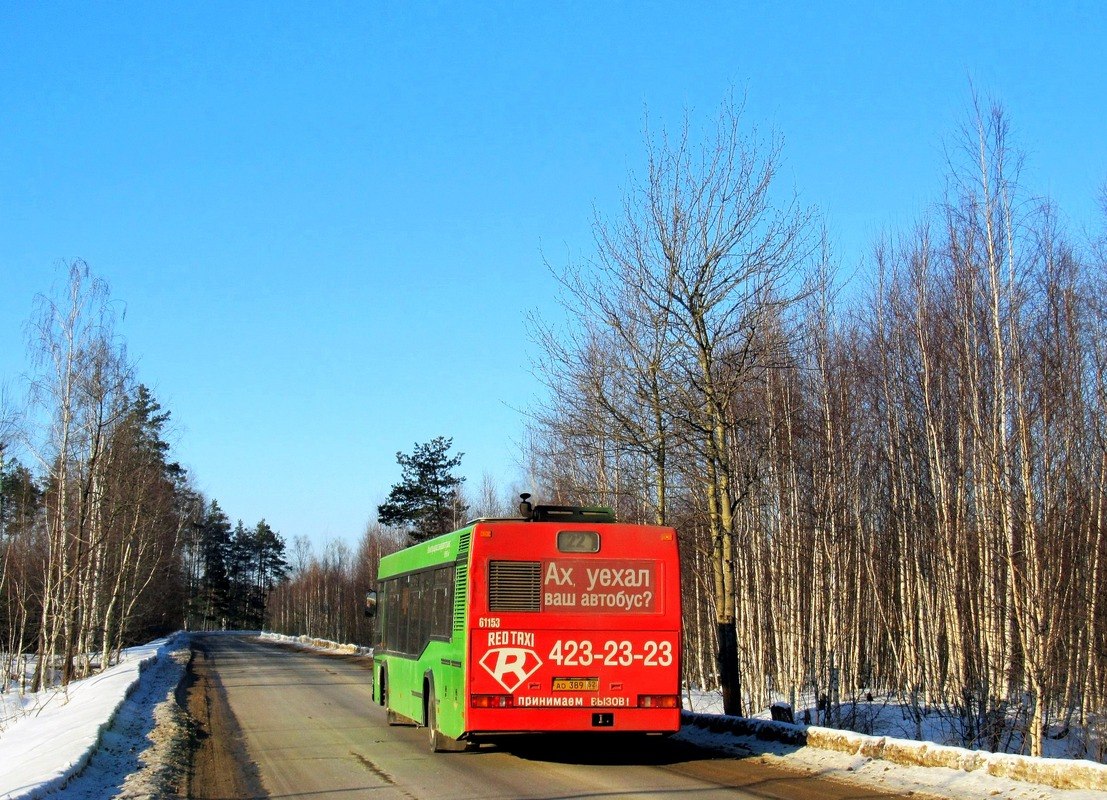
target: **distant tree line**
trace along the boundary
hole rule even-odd
[[[64,684],[112,663],[121,648],[182,628],[262,627],[268,590],[287,573],[282,539],[263,521],[253,528],[231,525],[214,500],[209,503],[190,486],[187,472],[171,458],[165,430],[171,416],[136,379],[123,342],[115,330],[116,316],[106,285],[81,261],[69,265],[67,285],[53,296],[39,296],[30,330],[31,375],[27,402],[20,407],[7,398],[0,409],[0,651],[10,674],[22,674],[21,664],[32,655],[36,668],[28,689],[35,690],[58,681]]]
[[[1067,231],[1062,213],[1020,183],[1020,162],[1002,109],[977,107],[949,152],[946,194],[913,229],[879,240],[866,266],[872,281],[841,299],[832,252],[815,215],[777,185],[781,142],[752,132],[729,106],[701,146],[690,132],[650,141],[646,174],[632,185],[620,216],[596,220],[594,256],[559,270],[568,326],[535,320],[549,402],[535,413],[527,463],[544,495],[556,501],[613,505],[622,519],[673,524],[680,530],[687,567],[685,669],[690,684],[722,687],[728,712],[759,711],[775,700],[820,696],[819,722],[846,725],[839,700],[883,689],[904,698],[920,731],[927,709],[942,709],[952,737],[970,746],[1041,753],[1044,735],[1070,736],[1070,751],[1101,758],[1107,677],[1107,239],[1084,241]]]
[[[376,577],[381,557],[407,546],[406,538],[402,531],[372,525],[367,527],[355,550],[343,541],[329,541],[318,553],[309,540],[302,537],[294,538],[292,552],[292,571],[290,579],[276,587],[270,598],[270,628],[277,633],[307,636],[346,644],[371,645],[376,641],[374,620],[366,617],[364,611],[365,593],[376,586]]]
[[[239,520],[234,528],[216,500],[211,500],[199,520],[192,520],[182,539],[181,557],[184,565],[187,593],[185,628],[193,630],[231,629],[259,630],[266,626],[269,595],[289,574],[284,541],[263,519],[250,529]]]

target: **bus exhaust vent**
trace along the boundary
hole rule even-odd
[[[490,561],[489,566],[489,611],[540,611],[541,585],[541,562]]]

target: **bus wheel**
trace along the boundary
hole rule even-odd
[[[425,699],[426,704],[425,719],[429,734],[429,741],[431,752],[435,753],[448,752],[461,752],[467,749],[467,743],[444,735],[437,729],[436,698],[434,692],[434,687],[432,679],[426,686]]]
[[[382,670],[381,675],[380,694],[380,704],[385,707],[387,724],[391,726],[400,725],[401,721],[399,716],[388,704],[388,684],[386,671]]]

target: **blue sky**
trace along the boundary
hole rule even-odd
[[[783,183],[825,214],[845,271],[852,274],[879,233],[907,229],[942,192],[944,148],[968,113],[972,88],[1004,103],[1028,160],[1027,183],[1056,200],[1071,227],[1102,226],[1096,196],[1107,181],[1107,12],[1102,4],[862,3],[847,4],[607,2],[526,3],[18,3],[0,2],[0,382],[17,395],[27,366],[24,328],[35,296],[60,280],[59,263],[83,257],[127,308],[121,329],[142,379],[173,415],[176,456],[192,470],[197,486],[248,525],[264,517],[285,536],[355,540],[399,473],[394,454],[439,435],[453,436],[472,490],[486,472],[505,487],[517,479],[524,410],[540,394],[527,365],[536,356],[526,336],[525,313],[549,308],[555,288],[546,268],[590,255],[592,213],[615,214],[630,174],[642,167],[644,115],[654,128],[713,115],[729,92],[746,95],[746,121],[785,136]]]

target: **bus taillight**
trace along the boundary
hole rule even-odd
[[[514,699],[512,695],[482,694],[471,694],[471,708],[514,708]]]
[[[671,709],[680,707],[680,697],[676,695],[638,695],[638,708],[662,708]]]

